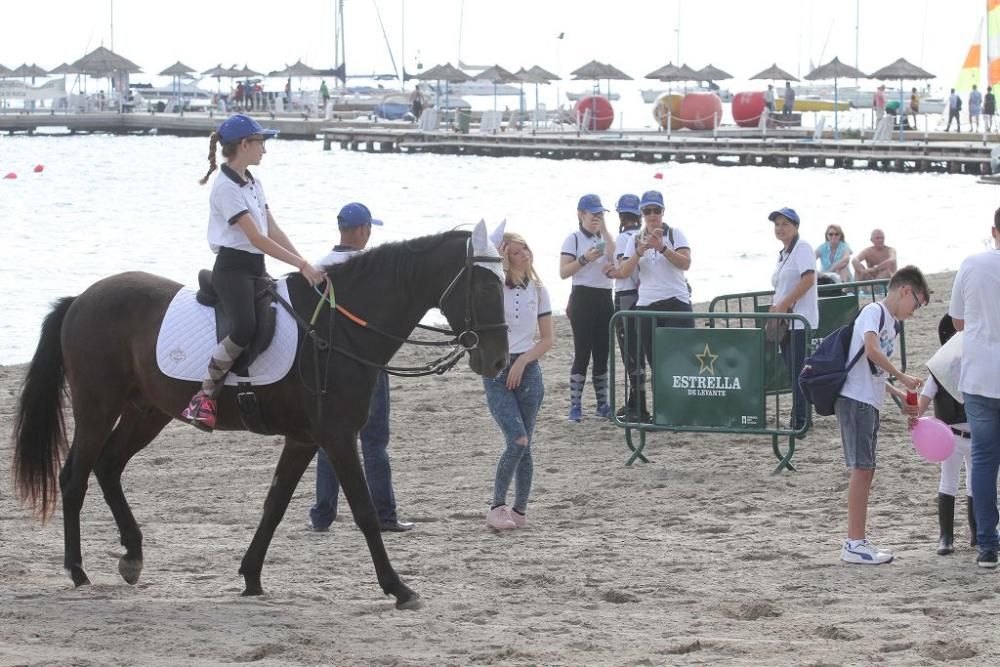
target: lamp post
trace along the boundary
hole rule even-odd
[[[559,66],[559,48],[561,43],[564,38],[565,34],[564,32],[560,32],[556,37],[556,46],[555,57],[556,65],[555,72],[556,76],[561,77]],[[559,113],[560,103],[560,99],[559,78],[556,78],[556,112]]]

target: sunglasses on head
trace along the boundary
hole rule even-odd
[[[657,215],[662,214],[664,209],[662,207],[655,206],[645,207],[640,210],[645,215]]]

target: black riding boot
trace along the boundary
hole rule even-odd
[[[970,546],[974,547],[978,546],[977,529],[977,524],[974,509],[974,501],[972,496],[967,496],[967,510],[968,522],[970,530]]]
[[[955,496],[942,493],[938,493],[938,514],[940,530],[940,534],[937,551],[937,555],[948,555],[954,552],[954,514]]]

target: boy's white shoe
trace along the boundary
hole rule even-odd
[[[861,564],[876,565],[891,562],[894,558],[893,554],[888,551],[880,549],[871,543],[866,538],[859,543],[852,547],[850,541],[845,541],[841,551],[841,560],[848,563],[855,564]]]

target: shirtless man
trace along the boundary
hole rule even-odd
[[[857,280],[871,280],[891,277],[897,268],[896,253],[895,249],[885,245],[885,236],[883,231],[879,229],[873,229],[870,238],[872,245],[863,250],[852,259],[852,264]]]

